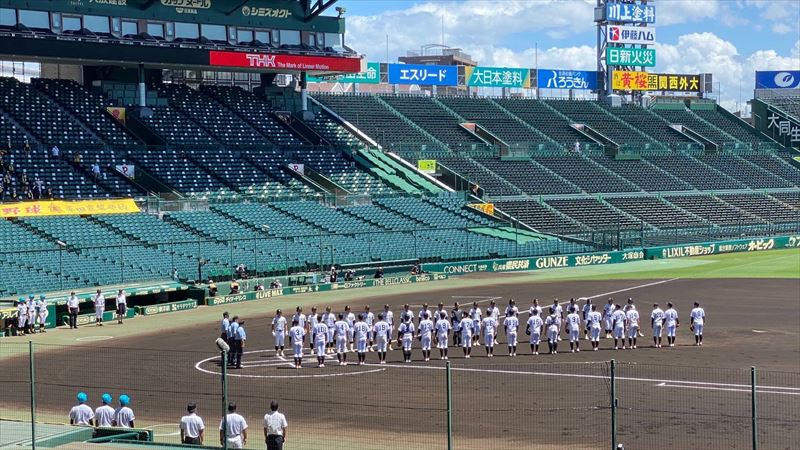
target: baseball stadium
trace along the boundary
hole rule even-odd
[[[800,34],[800,3],[767,0],[748,2],[662,0],[382,1],[350,0],[0,0],[0,423],[0,449],[473,449],[747,449],[800,450],[800,42],[787,42]],[[720,30],[713,21],[679,22],[680,14],[700,14],[707,3],[729,14],[761,14],[760,28],[779,36],[766,63],[760,50],[734,57],[735,75],[707,48]],[[490,30],[481,46],[457,30]],[[554,31],[567,15],[574,37]],[[506,49],[506,34],[527,42]],[[677,36],[688,25],[703,33]],[[739,102],[727,90],[737,82]]]

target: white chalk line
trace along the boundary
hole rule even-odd
[[[234,373],[230,370],[227,371],[227,375],[232,377],[264,379],[309,378],[321,378],[347,376],[361,375],[386,371],[383,366],[380,368],[350,372],[323,374],[308,374],[302,375],[298,374],[292,375],[255,375]],[[219,360],[220,356],[213,356],[200,361],[195,364],[195,369],[206,374],[217,375],[221,375],[221,372],[204,369],[202,365],[215,360]],[[293,363],[280,356],[276,357],[282,361],[278,363],[270,362],[276,366],[281,366],[285,365],[294,369]],[[254,350],[252,351],[244,352],[244,354],[249,354],[271,352],[275,350]],[[251,367],[243,364],[243,368]]]
[[[743,392],[748,393],[752,392],[751,389],[729,388],[724,388],[703,386],[681,385],[673,385],[665,383],[661,383],[656,385],[658,387],[679,388],[722,391],[739,392]],[[768,394],[791,395],[800,395],[800,392],[790,392],[775,390],[765,390],[758,386],[756,388],[756,394]],[[786,389],[796,389],[794,388],[783,388]]]

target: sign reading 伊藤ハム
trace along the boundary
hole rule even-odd
[[[610,2],[606,4],[606,19],[610,22],[639,23],[652,24],[656,22],[656,10],[654,5],[647,5],[630,2],[624,3]]]
[[[457,66],[422,65],[402,64],[388,64],[388,79],[390,84],[443,86],[454,86],[458,85],[458,75]]]
[[[656,64],[656,53],[655,49],[625,48],[619,47],[608,47],[606,50],[606,65],[613,66],[649,67],[654,67]]]
[[[634,26],[613,25],[607,27],[607,43],[626,44],[641,44],[646,45],[655,44],[656,40],[656,33],[655,28]]]
[[[538,69],[537,86],[541,89],[588,89],[592,90],[597,89],[597,81],[598,77],[596,71],[586,71],[555,69]]]
[[[483,87],[522,88],[526,88],[530,87],[530,70],[517,68],[481,67],[471,67],[465,67],[466,86]]]

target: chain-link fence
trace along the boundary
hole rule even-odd
[[[220,447],[219,427],[225,406],[232,401],[249,425],[248,448],[263,448],[263,417],[275,399],[290,423],[286,448],[319,449],[327,448],[524,449],[609,449],[621,444],[630,449],[695,448],[718,449],[795,448],[800,439],[800,373],[607,362],[567,363],[532,363],[521,357],[515,359],[434,361],[430,363],[347,365],[316,369],[314,358],[305,355],[303,370],[293,369],[291,360],[263,350],[246,351],[242,369],[236,370],[221,366],[219,353],[101,347],[4,343],[0,347],[0,380],[4,403],[0,411],[0,446],[18,443],[25,446],[112,439],[122,442],[136,438],[153,440],[151,444],[180,444],[179,422],[189,402],[195,402],[206,424],[205,445]],[[113,431],[69,426],[69,413],[79,392],[87,393],[89,406],[99,408],[103,394],[112,395],[111,407],[118,408],[120,396],[128,395],[135,416],[134,427],[145,432],[108,437]]]

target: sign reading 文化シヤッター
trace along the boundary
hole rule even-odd
[[[457,66],[424,65],[402,64],[388,64],[388,79],[390,84],[438,86],[454,86],[458,85],[458,73]]]
[[[617,90],[644,91],[694,92],[702,92],[701,76],[698,74],[663,74],[633,71],[619,71],[615,70],[612,75],[612,89]]]
[[[628,48],[618,47],[608,47],[606,50],[606,65],[613,66],[649,67],[654,67],[656,64],[656,53],[655,49]]]
[[[512,88],[527,88],[531,87],[530,76],[530,70],[518,68],[482,67],[481,66],[475,67],[465,66],[465,71],[466,85],[474,87],[489,87]]]
[[[632,2],[610,2],[606,4],[606,20],[610,22],[636,23],[645,24],[654,24],[656,21],[656,9],[654,5],[650,4],[644,4]]]

